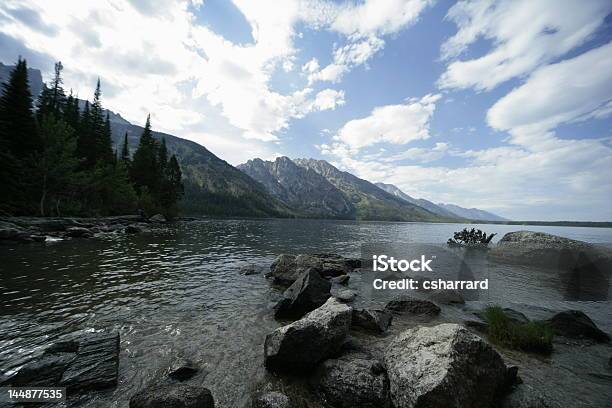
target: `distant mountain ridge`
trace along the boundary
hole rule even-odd
[[[493,221],[509,221],[509,220],[495,214],[475,208],[468,209],[452,204],[444,204],[442,203],[436,204],[430,201],[423,199],[416,199],[406,194],[393,184],[375,183],[378,187],[407,201],[413,203],[429,210],[430,211],[442,216],[447,216],[462,219],[470,220]]]
[[[382,190],[371,183],[346,172],[341,171],[324,160],[306,159],[298,159],[292,160],[286,157],[280,157],[273,161],[264,161],[260,159],[253,159],[237,167],[264,185],[268,192],[303,216],[367,220],[414,221],[440,221],[440,217],[420,207],[404,201]]]
[[[257,158],[237,166],[237,168],[262,184],[268,192],[304,216],[313,217],[350,219],[354,218],[354,209],[349,200],[337,188],[321,175],[311,169],[299,166],[287,157],[279,157],[274,162],[261,160]]]

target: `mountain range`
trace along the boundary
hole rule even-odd
[[[273,161],[266,161],[256,158],[238,166],[234,167],[216,156],[200,144],[172,135],[154,131],[153,136],[159,140],[165,138],[168,151],[177,156],[182,170],[185,187],[185,196],[182,202],[182,212],[187,215],[324,218],[343,219],[400,221],[427,221],[506,220],[496,215],[474,208],[468,209],[450,204],[435,204],[426,200],[412,198],[393,185],[380,183],[375,184],[338,169],[324,160],[278,158]],[[119,150],[126,133],[131,153],[137,148],[143,128],[130,123],[119,114],[108,110],[114,146]],[[41,71],[29,68],[28,72],[32,95],[38,95],[43,87]],[[0,83],[7,81],[13,67],[0,63]]]
[[[487,211],[486,211],[475,208],[465,208],[457,205],[441,203],[436,204],[430,201],[423,199],[416,199],[406,194],[393,184],[377,183],[375,185],[392,194],[441,216],[471,220],[492,221],[510,221],[507,219]]]

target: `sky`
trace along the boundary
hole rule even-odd
[[[91,98],[97,77],[101,79],[104,105],[132,122],[142,125],[150,112],[154,129],[196,141],[234,166],[253,158],[273,159],[278,156],[320,158],[369,181],[392,183],[413,197],[484,209],[514,220],[563,220],[612,221],[612,3],[608,0],[541,0],[481,1],[387,0],[343,1],[317,0],[155,0],[59,1],[5,0],[0,3],[0,62],[12,65],[20,54],[49,80],[56,60],[64,65],[64,84],[81,98]]]

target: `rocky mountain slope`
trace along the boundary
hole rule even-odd
[[[262,184],[268,192],[304,216],[310,217],[329,218],[352,219],[355,215],[355,210],[350,201],[331,183],[312,169],[298,166],[287,157],[280,157],[273,161],[264,161],[260,159],[254,159],[238,166],[239,169]]]
[[[423,208],[403,200],[381,189],[368,181],[359,178],[347,172],[341,171],[326,161],[311,159],[295,159],[295,163],[300,166],[314,171],[325,178],[341,192],[354,207],[356,219],[365,220],[408,221],[440,221],[446,219]]]

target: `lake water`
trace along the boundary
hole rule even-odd
[[[244,276],[239,273],[240,266],[251,264],[268,266],[279,253],[332,252],[350,256],[359,256],[362,242],[404,242],[442,243],[465,226],[456,224],[353,222],[305,220],[207,220],[179,223],[149,234],[111,236],[99,239],[76,239],[51,243],[0,247],[0,374],[7,375],[47,344],[64,334],[77,330],[115,329],[121,333],[120,379],[117,389],[86,396],[71,405],[87,407],[127,407],[129,397],[153,379],[161,376],[174,358],[184,356],[197,361],[204,370],[193,380],[210,388],[219,407],[240,407],[246,404],[253,384],[263,378],[263,340],[266,334],[280,325],[272,317],[271,308],[282,292],[260,275]],[[511,276],[496,294],[505,295],[504,301],[534,305],[534,315],[539,307],[559,310],[569,306],[553,283],[549,288],[534,283],[525,271],[511,270],[499,274]],[[612,229],[538,226],[472,225],[488,232],[504,233],[524,229],[545,232],[595,243],[612,243]],[[612,332],[608,302],[580,302],[580,309],[585,310],[602,329]],[[352,286],[359,285],[358,278],[350,281]]]

